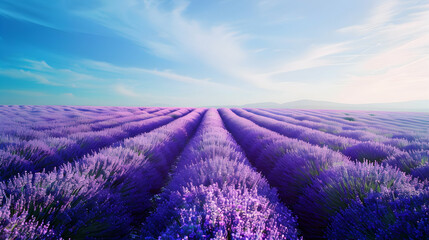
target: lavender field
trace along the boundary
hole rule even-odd
[[[0,239],[429,239],[429,113],[360,111],[235,108],[208,109],[203,108],[111,107],[0,105]]]

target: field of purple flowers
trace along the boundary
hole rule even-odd
[[[347,111],[322,110],[166,108],[52,106],[0,106],[0,239],[322,239],[429,239],[429,113],[416,113]]]

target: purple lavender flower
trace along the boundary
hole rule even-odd
[[[362,239],[405,239],[409,238],[418,239],[425,239],[429,238],[429,195],[427,190],[418,195],[406,196],[396,196],[392,193],[378,194],[371,194],[362,201],[358,200],[351,203],[348,208],[341,211],[334,217],[330,225],[327,229],[327,239],[347,239],[351,238]]]
[[[415,195],[420,191],[416,188],[418,182],[398,170],[368,163],[366,162],[332,168],[332,169],[321,174],[310,186],[306,188],[294,207],[294,210],[300,218],[300,224],[307,236],[314,237],[322,237],[324,229],[328,224],[330,217],[334,216],[337,212],[345,208],[354,200],[358,198],[362,200],[371,192],[376,192],[383,193],[390,190],[396,194]]]
[[[280,204],[272,204],[267,198],[263,197],[252,191],[247,191],[246,188],[238,188],[231,186],[224,188],[219,188],[216,183],[207,187],[203,186],[195,187],[191,187],[183,190],[183,194],[180,203],[176,209],[177,215],[172,223],[160,236],[161,239],[173,239],[182,238],[186,236],[190,239],[297,239],[296,223],[294,218],[289,210]]]

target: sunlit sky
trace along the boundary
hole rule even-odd
[[[292,0],[203,0],[189,1],[99,0],[95,1],[79,0],[0,0],[0,104],[54,104],[99,105],[185,106],[237,105],[260,102],[284,102],[307,99],[352,103],[392,102],[429,99],[429,1],[361,0],[302,1]]]

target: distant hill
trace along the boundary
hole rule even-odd
[[[300,101],[287,102],[282,104],[269,102],[249,104],[244,105],[238,107],[253,108],[279,108],[302,109],[321,109],[344,110],[353,110],[388,111],[399,111],[422,112],[429,112],[429,100],[423,100],[402,102],[386,103],[355,104],[348,104],[325,101],[305,100],[298,100]]]

